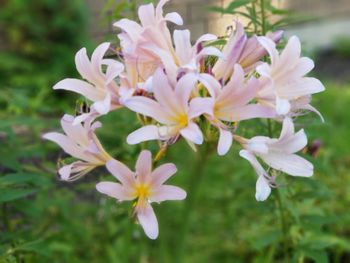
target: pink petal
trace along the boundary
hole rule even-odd
[[[66,114],[61,118],[61,125],[66,135],[70,138],[75,142],[81,146],[86,146],[90,143],[89,140],[86,129],[80,124],[82,123],[74,124],[74,117],[70,115]]]
[[[56,84],[53,88],[55,90],[59,89],[72,91],[77,93],[87,98],[92,101],[97,101],[103,99],[104,93],[100,91],[90,84],[84,81],[76,79],[64,79]]]
[[[295,99],[293,98],[317,93],[321,92],[325,90],[325,88],[321,82],[318,79],[314,78],[305,77],[295,81],[287,83],[283,88],[284,89],[279,89],[278,92],[279,96],[283,97],[284,98],[288,98]]]
[[[258,40],[261,45],[266,49],[269,54],[271,59],[271,63],[272,65],[279,61],[279,56],[278,51],[277,51],[275,42],[270,39],[266,37],[258,37]]]
[[[101,44],[94,50],[94,51],[91,57],[91,64],[94,72],[98,74],[98,73],[102,75],[102,70],[101,65],[102,67],[102,61],[104,56],[108,49],[110,45],[110,43],[106,42]]]
[[[178,187],[169,185],[161,185],[160,187],[153,191],[151,196],[150,199],[153,202],[160,202],[168,200],[181,200],[185,199],[187,194],[186,193],[184,190]]]
[[[287,45],[285,47],[280,56],[280,62],[279,60],[280,65],[290,65],[299,59],[301,52],[301,46],[299,38],[296,36],[292,36],[288,41]]]
[[[150,177],[150,185],[153,187],[151,188],[155,188],[161,185],[177,172],[177,169],[175,165],[171,163],[166,163],[168,164],[164,164],[156,168],[152,173]]]
[[[217,150],[219,155],[222,156],[226,154],[230,149],[232,145],[233,140],[233,136],[231,132],[223,129],[219,127],[220,135]]]
[[[213,113],[215,102],[213,98],[200,98],[198,97],[191,100],[189,109],[188,116],[190,120],[194,118],[196,118],[204,114],[208,114],[208,115],[212,116],[215,114]]]
[[[111,59],[104,59],[102,62],[103,64],[109,66],[107,67],[106,76],[106,84],[108,84],[121,74],[124,69],[124,65],[119,62],[115,60]]]
[[[190,141],[196,144],[202,144],[204,139],[203,140],[203,135],[201,130],[199,129],[198,125],[192,122],[190,122],[186,128],[180,130],[180,134],[185,138]]]
[[[106,163],[106,167],[111,174],[115,177],[126,187],[131,187],[134,185],[135,179],[135,174],[125,165],[117,160],[111,159]]]
[[[299,156],[294,154],[282,154],[278,152],[274,153],[270,153],[263,155],[261,155],[261,157],[268,165],[277,170],[283,171],[284,172],[290,175],[295,176],[309,177],[313,175],[313,166],[310,162]]]
[[[122,19],[113,24],[116,27],[118,27],[124,31],[130,37],[132,41],[137,41],[137,39],[141,33],[142,32],[142,28],[139,24],[134,21],[127,19]]]
[[[256,155],[251,154],[249,151],[245,150],[241,150],[239,153],[240,156],[245,159],[248,160],[256,172],[259,178],[260,177],[268,177],[267,173],[258,161],[255,156]]]
[[[258,118],[271,118],[276,117],[275,111],[272,109],[268,107],[257,104],[251,104],[237,108],[232,107],[228,107],[223,110],[219,110],[216,114],[216,115],[219,119],[224,121],[233,122],[251,119]]]
[[[68,154],[76,158],[83,160],[87,162],[96,163],[100,162],[100,161],[91,155],[85,153],[82,148],[78,147],[77,145],[73,140],[62,134],[54,132],[50,132],[52,133],[47,133],[43,135],[43,138],[51,141],[56,143],[57,144]]]
[[[221,85],[212,75],[204,73],[203,73],[199,75],[199,79],[198,79],[207,89],[210,94],[210,96],[216,98],[219,94],[221,90],[222,86]]]
[[[160,104],[171,112],[177,112],[182,110],[177,99],[174,99],[174,91],[172,87],[170,85],[168,79],[164,73],[162,69],[158,69],[155,73],[153,79],[153,87],[154,95],[159,104]]]
[[[191,93],[193,90],[197,81],[195,74],[187,73],[189,74],[184,75],[178,82],[175,88],[175,93],[178,98],[182,108],[185,112],[188,107],[189,100]]]
[[[150,176],[152,168],[152,156],[151,152],[147,150],[143,150],[140,154],[137,160],[136,165],[136,169],[137,177],[139,178],[140,182],[145,182],[145,179]]]
[[[98,191],[103,194],[105,194],[116,199],[120,201],[132,200],[135,199],[135,195],[133,194],[132,189],[129,189],[125,187],[118,183],[108,182],[101,182],[96,185],[97,192]]]
[[[182,64],[186,64],[191,60],[192,56],[192,47],[190,37],[190,31],[188,30],[174,30],[173,36],[176,53],[180,60]]]
[[[155,24],[156,20],[155,19],[155,12],[154,5],[152,3],[145,5],[141,5],[138,10],[138,15],[140,20],[143,27],[151,26]]]
[[[177,13],[176,12],[172,12],[167,14],[166,13],[165,20],[166,20],[173,23],[177,25],[183,25],[183,20],[181,16]]]
[[[159,130],[159,127],[158,127],[154,125],[147,125],[135,131],[128,135],[127,139],[127,143],[131,145],[137,144],[141,142],[153,140],[160,140],[161,138]]]
[[[131,98],[126,100],[124,104],[126,107],[133,111],[149,117],[153,118],[159,122],[164,124],[168,124],[172,122],[169,121],[169,116],[162,108],[159,103],[151,99],[144,97],[139,96],[135,96]]]
[[[137,210],[137,218],[144,230],[146,235],[151,239],[155,239],[158,237],[159,231],[158,226],[158,222],[153,209],[149,203],[145,201],[145,207]]]

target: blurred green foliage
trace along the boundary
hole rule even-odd
[[[4,46],[0,52],[0,83],[1,90],[0,107],[14,114],[22,112],[34,115],[38,112],[51,112],[60,108],[53,108],[51,104],[57,102],[53,99],[51,87],[57,80],[67,76],[74,76],[76,73],[74,65],[74,53],[83,45],[89,45],[87,34],[88,23],[86,6],[82,0],[33,0],[29,1],[15,0],[2,0],[0,11],[0,24],[2,41]]]

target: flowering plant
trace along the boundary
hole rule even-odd
[[[256,199],[261,202],[267,199],[273,188],[277,188],[276,177],[282,173],[297,176],[309,177],[313,175],[313,164],[296,154],[308,144],[304,130],[295,131],[294,122],[298,116],[310,111],[320,114],[311,104],[311,95],[323,91],[324,87],[318,79],[304,76],[314,68],[313,60],[301,56],[300,40],[295,36],[291,37],[281,52],[275,47],[282,39],[283,31],[270,32],[262,36],[254,35],[249,37],[240,21],[234,21],[235,32],[231,34],[222,49],[215,45],[218,36],[210,34],[203,35],[192,46],[189,30],[175,30],[172,34],[167,26],[168,22],[178,25],[184,24],[179,13],[163,14],[163,6],[169,0],[161,0],[155,8],[153,4],[142,5],[138,11],[140,23],[127,19],[122,19],[113,25],[122,30],[118,36],[120,40],[120,60],[105,58],[106,52],[111,49],[110,43],[104,43],[98,46],[89,60],[85,47],[77,52],[75,59],[77,69],[84,80],[74,79],[64,79],[55,85],[54,89],[70,90],[86,97],[91,103],[89,111],[76,116],[65,115],[60,122],[65,134],[53,132],[45,134],[44,138],[57,143],[64,151],[79,160],[59,168],[61,179],[67,181],[77,180],[99,166],[105,166],[119,182],[101,182],[96,185],[98,191],[120,201],[136,200],[134,207],[137,218],[149,238],[154,239],[158,237],[158,223],[150,203],[168,200],[181,200],[186,198],[186,192],[177,186],[163,185],[167,179],[176,173],[176,167],[173,163],[164,164],[152,170],[152,163],[156,163],[164,156],[167,149],[183,138],[195,152],[205,144],[215,143],[218,156],[226,155],[234,142],[242,147],[238,154],[250,163],[257,174]],[[131,145],[153,140],[159,141],[159,152],[153,157],[148,149],[141,152],[136,163],[135,172],[108,154],[95,134],[95,130],[102,126],[98,118],[123,107],[140,115],[140,128],[128,135],[126,141]],[[282,124],[280,135],[276,138],[270,130],[268,136],[259,135],[252,138],[245,138],[241,128],[249,119],[266,119],[269,125],[272,121]]]

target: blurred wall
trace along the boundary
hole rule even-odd
[[[339,36],[350,36],[350,0],[275,0],[275,4],[293,10],[300,14],[305,18],[305,16],[311,18],[306,22],[294,24],[287,28],[287,36],[297,34],[303,41],[307,43],[307,49],[313,49],[321,47],[326,47],[332,44],[332,41]],[[193,40],[198,38],[198,36],[208,32],[220,35],[224,35],[228,26],[231,25],[233,17],[229,15],[223,15],[216,13],[208,12],[208,6],[218,6],[223,7],[229,4],[232,0],[172,0],[166,6],[166,11],[175,11],[180,13],[184,19],[185,27],[191,30]],[[107,36],[111,36],[117,34],[111,25],[114,18],[101,17],[101,12],[106,0],[102,1],[86,0],[90,8],[93,17],[91,27],[91,34],[96,41],[100,41]]]

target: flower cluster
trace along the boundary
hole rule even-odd
[[[161,0],[155,8],[153,4],[142,5],[138,11],[140,23],[123,18],[113,25],[122,31],[118,36],[120,43],[120,60],[105,58],[106,51],[112,50],[110,43],[99,44],[89,60],[85,47],[77,52],[75,59],[77,69],[83,79],[64,79],[55,85],[54,89],[70,90],[86,97],[91,103],[89,112],[75,116],[65,115],[60,122],[65,133],[48,133],[43,137],[60,145],[64,151],[78,160],[59,169],[62,180],[71,181],[80,178],[98,166],[105,166],[119,182],[99,182],[96,187],[98,191],[120,201],[135,200],[135,213],[147,236],[153,239],[158,237],[158,223],[150,203],[168,200],[183,200],[187,192],[177,187],[162,184],[176,172],[176,166],[170,163],[161,165],[152,172],[152,156],[150,151],[142,151],[136,163],[135,172],[110,156],[104,149],[95,134],[95,130],[101,126],[97,118],[124,107],[140,115],[148,117],[141,127],[127,136],[126,141],[131,145],[152,140],[160,141],[163,149],[183,138],[195,152],[200,144],[212,142],[213,133],[217,141],[217,155],[226,155],[234,142],[243,147],[239,154],[251,164],[257,174],[256,197],[258,201],[266,200],[276,185],[275,178],[278,171],[294,176],[313,176],[313,164],[296,154],[306,146],[307,138],[303,130],[295,132],[293,120],[307,110],[320,114],[310,103],[312,94],[324,91],[324,87],[318,79],[304,76],[314,68],[313,60],[301,56],[300,40],[295,36],[291,37],[280,53],[275,46],[282,39],[283,31],[271,32],[264,36],[248,36],[240,22],[234,22],[235,30],[228,38],[223,48],[213,46],[217,36],[209,34],[202,35],[192,46],[189,30],[174,30],[171,34],[167,23],[184,24],[179,13],[163,14],[163,6],[169,0]],[[249,139],[239,135],[239,126],[243,121],[258,118],[283,123],[279,139],[260,135]],[[204,126],[209,132],[204,133]]]

